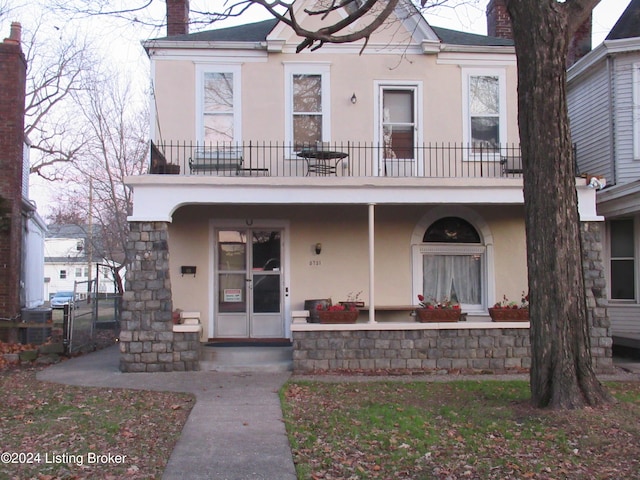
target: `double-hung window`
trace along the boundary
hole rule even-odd
[[[208,144],[241,142],[240,96],[240,66],[234,65],[200,65],[197,69],[197,117],[198,141]]]
[[[286,113],[285,124],[287,141],[295,150],[307,146],[314,146],[321,142],[330,142],[330,121],[329,64],[297,64],[285,64],[285,101]]]
[[[618,219],[609,222],[610,245],[610,298],[613,300],[634,300],[636,287],[635,264],[634,219]]]
[[[505,73],[503,69],[463,69],[463,129],[464,143],[470,147],[473,155],[471,159],[475,160],[484,153],[493,154],[500,152],[500,146],[506,143],[506,102]]]

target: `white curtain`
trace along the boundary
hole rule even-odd
[[[427,301],[440,301],[448,299],[464,304],[481,304],[481,255],[423,255],[423,294]]]

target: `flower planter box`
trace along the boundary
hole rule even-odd
[[[522,322],[529,321],[529,310],[526,308],[519,308],[515,309],[505,308],[489,308],[489,313],[493,322]]]
[[[321,324],[334,324],[355,323],[359,315],[359,311],[317,311]]]
[[[461,309],[434,309],[420,308],[416,310],[416,318],[418,322],[423,323],[448,322],[458,322],[461,317]]]

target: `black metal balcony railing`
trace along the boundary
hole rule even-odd
[[[460,178],[510,178],[519,177],[523,173],[519,145],[506,145],[496,148],[448,143],[444,144],[427,144],[416,147],[402,149],[368,143],[351,142],[299,148],[281,143],[274,143],[202,144],[182,142],[152,145],[150,174],[170,173],[188,175],[300,177],[304,176],[391,177]]]

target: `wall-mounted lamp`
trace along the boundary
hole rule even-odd
[[[316,243],[314,247],[315,251],[315,252],[318,256],[321,252],[322,250],[322,244],[320,243]]]
[[[195,278],[196,272],[196,266],[181,266],[181,272],[182,276],[187,275],[193,275]]]
[[[350,99],[350,100],[352,104],[356,104],[357,102],[357,98],[355,92],[354,92]]]

